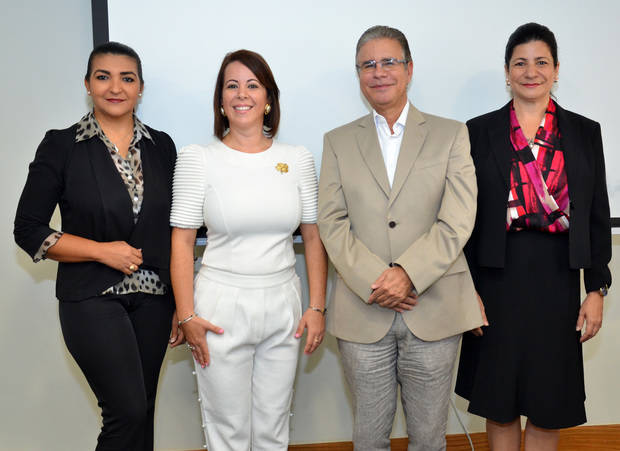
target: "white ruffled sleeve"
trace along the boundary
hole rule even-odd
[[[302,147],[300,150],[300,155],[298,160],[299,180],[300,194],[302,209],[301,223],[308,224],[317,223],[318,184],[314,161],[311,153],[306,149]]]
[[[194,145],[190,145],[181,149],[177,158],[175,167],[173,183],[173,194],[170,221],[170,226],[181,228],[195,229],[199,228],[204,224],[203,209],[205,190],[205,178],[203,150],[200,146]]]

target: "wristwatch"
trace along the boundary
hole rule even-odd
[[[607,284],[606,284],[598,290],[599,294],[604,297],[608,295],[608,290],[609,288]]]

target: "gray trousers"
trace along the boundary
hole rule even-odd
[[[445,437],[453,368],[461,334],[437,341],[427,342],[419,339],[409,330],[400,314],[396,314],[395,319],[388,333],[378,342],[367,344],[356,343],[338,339],[345,375],[353,396],[354,418],[353,441],[355,451],[384,451],[390,449],[390,439],[397,403],[397,387],[401,386],[401,398],[406,420],[409,442],[408,451],[438,451],[447,449]]]

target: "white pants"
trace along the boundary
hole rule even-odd
[[[195,279],[195,313],[225,330],[221,336],[208,332],[207,339],[210,355],[210,365],[203,369],[196,364],[197,381],[207,448],[211,451],[263,451],[287,450],[289,438],[289,415],[300,341],[294,337],[301,315],[301,300],[300,281],[293,269],[269,276],[246,276],[225,274],[203,266]]]

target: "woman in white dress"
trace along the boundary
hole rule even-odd
[[[219,71],[214,96],[214,133],[218,139],[206,146],[190,145],[180,150],[175,171],[173,190],[171,275],[180,326],[194,357],[207,447],[211,451],[234,450],[286,450],[288,446],[290,406],[300,338],[307,328],[304,352],[310,354],[320,345],[324,335],[326,256],[316,225],[317,183],[313,158],[305,148],[287,145],[274,140],[280,118],[279,91],[269,67],[261,56],[247,49],[227,54]],[[309,307],[302,313],[300,281],[294,270],[295,261],[292,234],[299,225],[303,238],[310,293]],[[207,245],[200,269],[192,285],[195,231],[204,224],[207,228]]]

